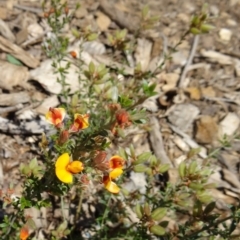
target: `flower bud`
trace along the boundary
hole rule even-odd
[[[69,138],[69,132],[67,130],[63,130],[60,134],[58,141],[58,144],[61,145],[63,145],[66,141],[67,143],[67,141]]]

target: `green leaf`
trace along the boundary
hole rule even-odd
[[[91,61],[89,64],[89,72],[92,76],[94,74],[95,70],[95,66],[93,62]]]
[[[142,12],[142,17],[144,20],[147,16],[149,12],[149,6],[147,5],[143,7]]]
[[[189,184],[189,188],[196,190],[202,190],[203,188],[203,184],[199,183],[192,182]]]
[[[143,210],[142,206],[138,203],[139,204],[136,204],[135,208],[135,212],[137,215],[139,219],[141,219],[143,215]]]
[[[186,174],[186,164],[183,160],[183,162],[181,162],[178,168],[178,171],[181,178],[184,178]]]
[[[36,168],[37,166],[38,168],[38,163],[36,158],[32,159],[29,165],[29,168],[32,170]]]
[[[140,164],[146,162],[150,157],[152,155],[151,152],[145,152],[141,154],[137,157],[137,159],[134,163],[134,165]]]
[[[163,173],[167,171],[169,171],[167,170],[171,167],[170,166],[169,164],[161,164],[158,169],[158,170],[159,173]]]
[[[154,210],[151,214],[151,218],[156,221],[158,221],[163,218],[166,214],[167,212],[167,208],[158,208]]]
[[[154,226],[150,227],[149,231],[156,235],[157,235],[161,236],[165,234],[165,232],[164,228],[158,225],[152,225]]]
[[[9,54],[7,54],[7,61],[10,63],[15,64],[13,65],[23,66],[22,62],[17,59],[13,56]]]
[[[194,174],[196,172],[197,166],[197,162],[196,161],[192,161],[189,166],[188,169],[188,173],[190,174]]]
[[[98,34],[94,33],[93,33],[91,34],[87,37],[88,42],[89,41],[92,41],[97,39],[98,38]]]
[[[205,214],[207,215],[213,211],[216,205],[216,202],[211,202],[205,207],[204,211],[204,215]]]
[[[134,172],[140,173],[145,172],[146,172],[147,168],[144,164],[137,164],[139,165],[135,165],[133,168]]]
[[[193,26],[190,30],[191,33],[195,35],[197,35],[201,33],[202,32],[198,29],[194,27]]]

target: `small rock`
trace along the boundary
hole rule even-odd
[[[0,19],[4,20],[7,19],[8,15],[8,12],[6,8],[0,7]]]
[[[172,124],[180,129],[180,130],[185,131],[191,126],[194,120],[198,115],[200,111],[199,110],[195,105],[191,104],[187,104],[183,103],[184,104],[173,105],[169,110],[168,115],[168,119]]]
[[[196,125],[197,128],[195,138],[198,143],[207,144],[213,143],[217,138],[218,134],[218,126],[215,119],[210,116],[205,115],[207,116],[202,116],[199,120]]]
[[[238,128],[240,123],[240,120],[238,116],[234,113],[230,113],[232,112],[228,113],[226,117],[220,122],[220,135],[224,135],[225,134],[229,136],[233,135]]]
[[[182,151],[187,152],[190,150],[189,147],[184,140],[180,137],[176,135],[173,139],[174,142]]]
[[[189,53],[189,51],[185,50],[182,50],[178,51],[172,54],[172,62],[177,65],[184,66],[186,64]]]
[[[75,17],[79,19],[84,17],[88,15],[88,13],[87,9],[81,6],[81,7],[76,10],[75,13]]]
[[[137,38],[137,43],[135,55],[136,62],[140,64],[141,66],[142,71],[146,71],[150,61],[152,46],[152,42],[144,38],[139,38],[138,40]]]
[[[222,40],[227,42],[231,40],[232,32],[231,30],[224,28],[223,28],[219,31],[219,35],[221,39]]]
[[[184,88],[185,92],[187,92],[189,94],[191,99],[194,100],[200,100],[201,96],[201,93],[199,88],[195,87],[189,87],[185,89]]]
[[[209,98],[214,97],[216,97],[216,93],[212,86],[207,86],[209,87],[202,88],[200,89],[201,91],[202,96],[205,97],[211,97]]]
[[[219,9],[216,5],[212,5],[211,7],[210,5],[210,11],[213,15],[218,16],[219,14]]]
[[[101,31],[106,31],[110,25],[111,24],[111,20],[108,16],[101,12],[99,12],[98,11],[97,16],[96,22]]]
[[[96,55],[102,55],[102,54],[106,53],[106,49],[105,45],[100,42],[96,41],[87,41],[82,44],[83,50],[89,53],[89,54]]]
[[[236,60],[234,65],[235,69],[235,74],[236,72],[237,77],[240,77],[240,61],[238,60]]]
[[[34,24],[30,24],[27,29],[30,36],[34,38],[39,38],[37,37],[43,36],[44,32],[43,28],[37,23],[32,23]]]
[[[179,18],[179,20],[185,23],[189,23],[190,20],[189,15],[183,13],[179,13],[177,17]]]
[[[27,40],[28,36],[28,30],[25,28],[21,30],[16,34],[16,43],[19,45],[23,43],[23,42]]]
[[[237,26],[237,22],[232,19],[227,19],[226,23],[230,26]]]
[[[163,87],[162,85],[162,89],[165,93],[166,92],[170,90],[175,88],[177,84],[177,82],[179,78],[179,74],[175,73],[162,73],[160,77],[161,81],[162,81],[166,83]]]

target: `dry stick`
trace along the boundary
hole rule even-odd
[[[77,209],[75,222],[77,222],[79,218],[79,216],[81,212],[82,205],[83,197],[84,192],[82,188],[80,195],[80,197]]]
[[[159,123],[156,117],[152,116],[150,119],[151,128],[150,133],[150,139],[151,145],[157,158],[160,159],[161,163],[165,164],[169,164],[172,168],[173,166],[173,165],[171,161],[168,157],[166,153],[163,145],[163,141],[160,128]]]
[[[43,13],[43,10],[39,8],[37,8],[26,6],[21,5],[17,4],[14,4],[14,6],[12,6],[21,10],[27,11],[39,14],[39,13]]]
[[[22,109],[24,107],[23,104],[19,103],[21,104],[14,105],[16,106],[4,107],[0,107],[0,114],[6,114],[4,113],[14,112],[14,111]]]
[[[199,35],[195,35],[193,43],[189,57],[187,62],[182,73],[179,81],[178,84],[179,87],[182,88],[184,84],[184,81],[186,77],[187,72],[189,71],[189,67],[191,64],[193,59],[196,52],[197,47],[198,45],[199,39]]]

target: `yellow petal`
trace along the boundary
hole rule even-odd
[[[110,172],[109,175],[110,179],[114,179],[120,176],[123,172],[124,171],[120,168],[116,168]]]
[[[84,168],[83,165],[83,163],[79,161],[75,161],[71,162],[69,165],[68,163],[67,169],[68,171],[74,174],[81,172]]]
[[[63,108],[57,108],[61,114],[62,120],[65,118],[66,114],[66,110]]]
[[[65,169],[57,168],[55,169],[56,175],[60,181],[64,182],[65,183],[72,183],[73,181],[73,175]]]
[[[66,168],[70,161],[70,157],[68,153],[63,153],[57,160],[55,164],[56,169],[57,168],[66,169]]]
[[[106,185],[105,186],[105,187],[109,192],[114,193],[119,193],[120,189],[114,182],[110,181],[108,181]]]

